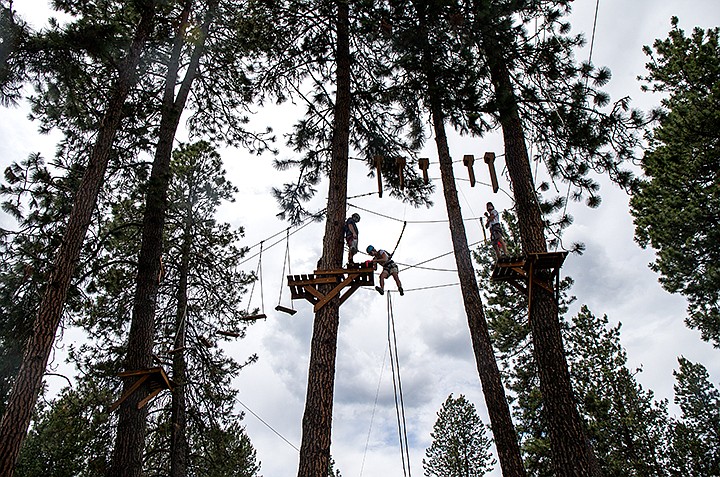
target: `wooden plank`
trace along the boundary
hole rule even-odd
[[[326,296],[322,298],[316,303],[314,307],[314,311],[316,312],[332,299],[348,284],[355,278],[356,278],[357,274],[350,273],[345,279],[331,290]]]
[[[351,285],[347,291],[340,296],[339,301],[339,305],[342,305],[357,289],[361,286],[357,285]]]
[[[163,390],[163,388],[159,387],[146,396],[145,398],[138,402],[137,407],[137,409],[140,409],[144,407],[149,401]]]
[[[117,401],[110,406],[109,412],[112,412],[134,392],[148,379],[149,375],[150,374],[146,373],[141,377],[126,390]],[[127,376],[131,376],[129,373]]]
[[[150,368],[137,370],[124,371],[117,374],[117,376],[121,377],[138,376],[148,374],[152,374],[163,369],[160,367],[154,367]]]

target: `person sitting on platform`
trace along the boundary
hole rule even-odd
[[[344,232],[346,242],[349,248],[348,257],[348,265],[351,266],[355,264],[354,260],[354,256],[358,251],[358,238],[359,234],[357,224],[360,220],[360,217],[358,213],[354,213],[345,221]]]
[[[380,264],[384,268],[380,275],[380,286],[375,287],[378,292],[382,295],[384,294],[384,282],[387,277],[392,276],[394,279],[397,285],[399,293],[402,297],[404,295],[404,291],[398,275],[399,270],[397,265],[386,251],[381,249],[375,249],[371,244],[367,248],[367,253],[373,257],[372,261]]]
[[[497,257],[498,258],[506,257],[508,254],[505,240],[500,223],[499,213],[495,209],[492,203],[488,202],[486,206],[487,208],[487,212],[485,212],[486,219],[486,228],[489,228],[491,233],[491,241]]]

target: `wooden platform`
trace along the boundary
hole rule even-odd
[[[505,257],[498,259],[492,271],[491,281],[506,281],[528,297],[528,316],[531,316],[533,301],[533,287],[538,286],[552,294],[557,302],[559,298],[559,271],[563,264],[568,252],[547,252],[543,253],[532,253],[517,257]]]
[[[139,410],[143,407],[155,396],[165,389],[173,390],[175,386],[174,382],[166,374],[162,367],[155,367],[147,369],[127,371],[119,373],[118,377],[126,377],[137,376],[139,377],[122,395],[116,402],[111,405],[109,411],[112,412],[119,407],[121,403],[136,391],[145,383],[150,391],[143,399],[138,402],[137,407]]]
[[[495,281],[507,281],[516,286],[522,284],[528,286],[530,277],[532,277],[534,283],[551,292],[554,292],[552,283],[559,274],[559,270],[564,262],[568,252],[548,252],[544,253],[531,253],[524,256],[506,257],[498,259],[492,271],[491,279]],[[535,273],[542,271],[547,277],[540,278]]]
[[[314,274],[291,275],[287,276],[288,284],[290,288],[292,299],[305,299],[314,305],[314,311],[316,312],[335,297],[339,297],[339,304],[343,303],[359,288],[363,286],[374,286],[374,272],[373,268],[358,264],[344,269],[328,270],[315,270]],[[334,285],[331,291],[326,294],[320,292],[316,286],[324,284]]]

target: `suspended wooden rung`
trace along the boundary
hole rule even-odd
[[[469,179],[470,181],[471,187],[474,187],[476,182],[473,168],[474,160],[474,155],[464,155],[463,160],[464,165],[468,168]]]
[[[396,160],[396,165],[398,169],[399,181],[399,185],[401,190],[404,189],[404,168],[406,164],[406,159],[403,157],[397,157]]]
[[[208,339],[203,336],[199,336],[198,339],[204,346],[209,348],[213,346],[213,345]]]
[[[429,182],[428,172],[429,164],[429,158],[419,158],[419,166],[423,173],[423,179],[426,186]]]
[[[378,186],[378,193],[380,198],[382,198],[383,189],[382,180],[382,172],[383,156],[375,156],[374,161],[374,166],[375,164]]]
[[[215,333],[219,335],[231,337],[235,337],[236,338],[240,336],[240,332],[230,331],[220,330],[216,330]]]
[[[253,321],[267,318],[267,314],[261,313],[259,314],[249,315],[241,318],[241,320],[246,321]]]
[[[292,315],[294,315],[297,311],[297,310],[280,305],[277,305],[274,310]]]
[[[131,395],[140,389],[143,384],[146,384],[146,388],[149,392],[146,396],[137,403],[137,409],[141,409],[155,396],[165,389],[173,390],[175,385],[173,381],[169,379],[162,367],[156,367],[152,368],[122,372],[117,375],[124,378],[129,377],[136,377],[138,378],[121,396],[117,401],[110,406],[110,413],[116,409]]]
[[[496,193],[498,192],[499,188],[496,172],[494,164],[495,156],[494,152],[486,152],[484,156],[484,163],[488,164],[493,192]]]

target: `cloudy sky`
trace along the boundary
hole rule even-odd
[[[273,171],[270,156],[255,157],[242,150],[223,150],[230,179],[241,189],[236,202],[222,207],[221,219],[246,228],[246,243],[255,255],[264,240],[262,297],[257,288],[249,306],[263,306],[269,318],[250,327],[247,339],[225,345],[228,352],[240,359],[257,352],[260,361],[244,370],[235,383],[239,390],[238,411],[246,411],[246,429],[258,453],[264,477],[296,475],[313,316],[309,302],[294,301],[298,313],[292,316],[274,311],[279,301],[290,307],[289,289],[283,289],[283,261],[286,245],[281,239],[288,225],[276,218],[277,208],[269,189],[291,179],[293,173]],[[561,273],[574,277],[575,313],[581,303],[623,325],[621,338],[632,368],[643,368],[637,379],[660,398],[672,399],[677,355],[705,364],[716,384],[720,379],[720,362],[714,349],[684,326],[685,301],[662,290],[655,275],[647,266],[654,254],[635,245],[627,195],[602,179],[602,205],[596,210],[572,202],[568,210],[576,220],[565,236],[566,243],[577,241],[587,244],[584,256],[569,256]],[[412,473],[422,475],[422,459],[438,409],[449,394],[464,394],[474,403],[485,423],[488,419],[472,352],[452,254],[425,264],[435,270],[412,268],[400,272],[406,296],[391,293],[406,417]],[[334,410],[332,454],[344,477],[402,474],[388,345],[388,300],[370,289],[359,289],[341,308]],[[677,15],[683,29],[716,27],[720,20],[720,4],[715,0],[600,0],[592,59],[595,65],[607,65],[614,75],[607,89],[615,100],[630,95],[636,108],[647,109],[658,104],[658,98],[641,92],[636,77],[645,73],[642,47],[668,35],[671,15]],[[413,209],[386,196],[378,198],[375,178],[369,178],[362,163],[351,160],[348,191],[350,209],[361,213],[360,245],[393,250],[406,220],[408,224],[394,256],[398,262],[412,266],[452,251],[442,193],[438,188],[432,209]],[[0,130],[0,166],[39,151],[51,157],[56,137],[40,137],[22,109],[4,109]],[[480,217],[489,199],[500,209],[511,208],[509,188],[502,178],[498,194],[480,183],[471,188],[461,162],[455,169],[463,217]],[[319,223],[304,228],[290,236],[290,265],[293,273],[311,273],[320,255],[324,225]],[[456,160],[467,154],[504,153],[498,136],[481,139],[453,138],[450,151]],[[585,32],[589,41],[592,32],[596,0],[577,0],[571,21],[574,32]],[[264,110],[257,121],[272,124],[279,133],[288,128],[286,118],[296,113],[291,108]],[[37,26],[45,16],[46,1],[26,0],[15,6]],[[467,221],[466,226],[469,244],[483,240],[479,221]],[[430,147],[425,154],[431,162],[430,176],[440,188],[436,152]],[[488,174],[481,161],[474,169],[479,182],[488,183]],[[326,184],[322,185],[314,202],[318,209],[324,207]],[[244,263],[248,271],[257,269],[259,256]],[[583,61],[589,55],[589,43],[577,56]],[[505,163],[499,158],[495,167],[502,172]],[[391,279],[385,287],[395,290]]]

